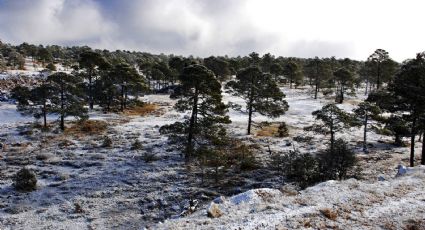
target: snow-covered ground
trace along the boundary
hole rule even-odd
[[[275,189],[255,189],[227,198],[221,198],[199,211],[188,217],[175,220],[169,220],[156,226],[157,229],[260,229],[425,229],[425,178],[425,167],[419,166],[415,168],[408,168],[408,173],[402,176],[390,178],[386,180],[368,183],[354,179],[342,181],[327,181],[299,192],[288,187],[283,187],[279,190]],[[207,212],[213,204],[220,213],[220,217],[213,218],[207,217]]]
[[[255,188],[266,187],[277,189],[281,187],[279,176],[266,167],[270,157],[268,147],[275,152],[297,149],[313,152],[326,146],[328,137],[302,131],[304,127],[314,123],[311,113],[327,103],[332,102],[333,98],[313,99],[308,89],[294,89],[282,88],[290,107],[286,114],[276,119],[271,119],[254,113],[254,122],[268,121],[272,122],[285,121],[289,127],[290,136],[284,138],[255,136],[245,136],[248,114],[230,109],[229,114],[233,123],[228,127],[232,136],[260,146],[257,157],[264,164],[265,168],[224,178],[239,185],[232,187],[209,185],[200,185],[200,179],[193,166],[185,166],[179,152],[167,144],[167,137],[159,135],[159,127],[182,119],[183,115],[171,109],[175,102],[166,95],[147,95],[142,99],[158,105],[160,112],[142,117],[117,114],[104,114],[98,110],[90,113],[90,119],[107,121],[108,129],[100,134],[80,135],[64,134],[56,131],[44,132],[33,128],[32,133],[27,132],[32,117],[23,117],[15,111],[15,105],[5,103],[0,105],[0,141],[3,147],[0,157],[0,229],[140,229],[144,227],[159,228],[185,228],[192,229],[219,226],[223,229],[230,229],[234,226],[247,227],[252,225],[240,225],[244,220],[262,230],[261,223],[273,225],[279,220],[282,228],[296,228],[300,218],[327,221],[316,211],[324,207],[338,212],[337,222],[331,224],[341,227],[345,223],[353,223],[352,227],[363,226],[363,215],[369,219],[372,225],[374,216],[379,218],[378,208],[384,210],[382,218],[390,218],[389,211],[393,213],[396,228],[409,217],[396,213],[403,210],[403,206],[393,212],[385,206],[400,200],[403,186],[424,186],[424,177],[416,174],[402,179],[393,179],[398,164],[408,165],[408,148],[393,148],[390,144],[393,138],[370,133],[369,140],[372,145],[369,154],[361,153],[362,130],[356,127],[336,135],[350,142],[357,150],[363,172],[361,181],[351,180],[340,182],[326,182],[302,192],[296,196],[283,195],[274,190],[269,190],[271,198],[279,201],[261,204],[257,209],[241,209],[240,213],[230,209],[223,217],[216,220],[207,219],[203,210],[193,216],[163,225],[155,224],[177,216],[188,207],[189,200],[198,199],[201,205],[206,205],[219,195],[230,195]],[[25,165],[35,171],[39,181],[37,190],[28,194],[16,192],[12,186],[13,175]],[[423,192],[414,190],[403,202],[409,202],[415,205],[423,204]],[[357,97],[348,97],[342,108],[349,111],[363,98],[361,94]],[[345,220],[344,202],[351,207],[358,203],[349,220]],[[243,105],[243,100],[224,93],[224,100]],[[309,136],[313,138],[311,143],[294,141],[295,136]],[[130,149],[136,139],[142,143],[143,149],[139,151]],[[146,154],[154,154],[158,160],[148,163],[143,160]],[[112,147],[102,147],[106,135],[112,139]],[[387,181],[377,182],[378,176],[382,176]],[[362,206],[368,213],[360,214]],[[380,199],[386,203],[377,203],[374,199]],[[195,227],[191,222],[202,224]],[[382,195],[386,188],[389,193]],[[373,201],[370,205],[362,202]],[[326,191],[334,195],[326,196]],[[78,212],[77,206],[83,210]],[[372,194],[376,188],[377,194]]]

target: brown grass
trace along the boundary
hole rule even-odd
[[[126,109],[124,112],[125,115],[132,116],[144,116],[152,114],[156,114],[156,113],[158,110],[158,105],[149,103],[148,103],[141,106],[135,106],[131,108]]]
[[[85,134],[90,135],[103,133],[107,128],[108,124],[104,121],[98,120],[86,120],[84,121],[78,122],[76,123],[71,127],[65,130],[65,134],[71,134],[75,135],[80,134],[78,135]]]
[[[334,220],[335,221],[338,215],[337,212],[335,212],[328,208],[323,208],[325,209],[321,209],[320,212],[327,218],[331,220]]]
[[[274,124],[269,126],[263,127],[259,130],[257,131],[256,136],[266,137],[270,137],[277,136],[278,130],[278,126]]]

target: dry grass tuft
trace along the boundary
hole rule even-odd
[[[81,121],[76,123],[71,127],[65,130],[65,134],[71,134],[75,135],[80,134],[88,134],[90,135],[103,133],[107,128],[108,124],[104,121],[98,120],[84,120],[86,121]]]
[[[334,220],[335,221],[338,215],[337,212],[335,212],[328,208],[323,208],[325,209],[321,209],[320,212],[327,218],[331,220]]]
[[[277,136],[278,130],[278,126],[276,125],[271,125],[269,126],[263,127],[259,130],[257,131],[256,136],[265,137],[272,137]]]
[[[132,116],[144,116],[152,114],[156,114],[156,113],[158,110],[158,105],[149,103],[146,103],[146,104],[139,106],[135,106],[131,108],[126,109],[124,112],[125,115]]]

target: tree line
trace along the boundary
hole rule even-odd
[[[42,81],[40,85],[32,88],[18,87],[12,92],[18,103],[18,109],[24,113],[29,113],[43,120],[46,127],[46,114],[58,114],[61,129],[65,129],[64,120],[67,116],[87,117],[87,111],[99,106],[106,111],[123,111],[132,103],[137,103],[137,97],[146,93],[171,93],[171,97],[178,100],[175,106],[176,111],[190,112],[186,118],[173,124],[161,127],[160,132],[169,136],[171,142],[181,149],[187,162],[197,159],[204,166],[214,166],[226,164],[235,158],[250,159],[250,156],[231,156],[236,148],[245,148],[227,135],[226,126],[230,121],[227,113],[229,106],[222,102],[222,85],[227,92],[244,99],[244,107],[232,106],[247,113],[247,134],[251,135],[253,114],[258,113],[272,118],[282,116],[289,109],[284,94],[279,86],[285,84],[290,88],[307,87],[311,92],[311,96],[316,99],[323,95],[335,95],[335,102],[325,106],[312,114],[320,123],[305,129],[330,136],[329,153],[346,149],[341,141],[336,138],[336,134],[343,129],[355,126],[364,128],[363,151],[368,152],[367,133],[372,130],[378,133],[395,136],[395,145],[402,145],[402,137],[409,137],[411,141],[410,166],[414,165],[415,138],[424,133],[424,94],[425,90],[424,53],[418,54],[416,58],[400,63],[395,62],[384,49],[376,49],[365,62],[348,59],[324,58],[298,58],[276,57],[270,54],[260,55],[254,52],[245,57],[212,56],[207,58],[185,57],[170,55],[154,55],[142,52],[95,50],[85,47],[33,46],[25,43],[18,46],[1,44],[1,52],[9,67],[10,52],[16,52],[23,56],[29,55],[43,65],[58,64],[69,67],[69,71],[55,72]],[[361,87],[368,96],[367,100],[359,105],[349,114],[336,105],[344,102],[347,94],[355,93]],[[425,164],[425,151],[422,147],[422,164]]]

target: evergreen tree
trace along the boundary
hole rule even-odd
[[[290,88],[292,88],[292,84],[295,83],[295,89],[300,83],[301,85],[302,77],[302,76],[299,65],[295,62],[294,61],[290,61],[285,65],[284,70],[284,72],[287,77],[288,79],[289,77]]]
[[[288,110],[288,105],[284,98],[285,97],[284,93],[280,90],[270,74],[263,74],[258,67],[253,66],[242,70],[236,75],[236,81],[231,81],[225,86],[233,95],[242,97],[245,101],[248,114],[248,128],[247,134],[250,135],[251,133],[252,113],[257,112],[262,115],[270,117],[277,117],[284,114]]]
[[[354,78],[352,72],[344,68],[341,68],[335,72],[334,73],[335,79],[337,83],[338,92],[336,101],[339,103],[343,103],[344,97],[344,93],[347,88],[353,86]]]
[[[128,96],[129,90],[133,90],[135,93],[140,90],[144,87],[144,81],[142,77],[138,74],[137,70],[126,63],[119,63],[114,66],[110,74],[116,78],[116,82],[119,84],[120,88],[120,102],[121,100],[120,107],[121,111],[124,111],[127,107]]]
[[[335,139],[335,134],[343,129],[348,128],[353,124],[353,119],[350,115],[339,108],[334,104],[329,104],[324,106],[321,110],[314,111],[312,114],[316,120],[320,120],[322,124],[316,124],[310,127],[305,128],[309,130],[326,135],[331,135],[330,142],[330,148],[332,152],[333,150]]]
[[[358,122],[362,124],[363,124],[364,128],[363,145],[363,150],[364,152],[368,152],[367,147],[367,135],[369,120],[377,116],[381,113],[380,108],[375,105],[369,102],[363,102],[358,105],[358,107],[354,109],[354,113],[359,121]]]
[[[389,86],[389,91],[393,93],[397,100],[397,104],[404,106],[404,111],[408,112],[411,123],[411,133],[410,166],[413,167],[414,163],[415,137],[418,132],[418,124],[421,117],[425,116],[425,53],[419,53],[416,58],[409,61],[404,64],[396,75],[394,79]]]
[[[204,61],[204,65],[213,72],[220,81],[223,81],[227,79],[230,75],[230,71],[228,62],[221,58],[210,56],[212,57],[205,58]]]
[[[47,114],[51,112],[49,101],[52,95],[53,89],[50,84],[44,83],[38,86],[37,86],[30,90],[28,87],[18,86],[13,89],[11,94],[14,99],[18,102],[17,110],[21,113],[25,115],[33,115],[37,119],[43,118],[43,124],[44,128],[47,128]]]
[[[81,53],[79,57],[79,65],[80,69],[84,69],[85,71],[85,77],[88,81],[88,96],[89,102],[88,100],[89,108],[93,110],[94,102],[94,92],[93,88],[95,83],[99,76],[98,71],[99,68],[104,68],[109,65],[108,64],[101,54],[91,51],[86,51],[82,53]]]
[[[189,117],[182,122],[177,122],[171,125],[161,127],[160,132],[164,134],[170,134],[173,142],[184,148],[185,158],[187,162],[191,160],[194,153],[206,148],[210,149],[218,143],[221,138],[225,137],[225,129],[219,124],[229,123],[230,121],[226,115],[227,109],[222,101],[221,86],[215,77],[213,72],[209,70],[204,66],[198,64],[194,64],[185,68],[180,76],[181,89],[177,91],[179,95],[171,95],[180,98],[175,106],[176,110],[182,112],[191,111]]]
[[[52,105],[52,112],[59,114],[60,126],[61,130],[65,130],[65,118],[69,116],[73,116],[82,119],[87,119],[87,109],[83,105],[83,101],[82,80],[77,76],[72,75],[62,72],[56,72],[48,77],[47,81],[51,86],[53,90],[52,95],[50,100]]]
[[[369,67],[370,75],[375,79],[376,83],[376,89],[380,89],[382,83],[387,82],[392,78],[395,72],[397,67],[397,63],[392,60],[389,56],[388,52],[382,49],[377,49],[374,53],[369,56],[366,63]]]
[[[283,75],[283,67],[278,63],[273,63],[270,67],[270,73],[274,78],[277,84],[278,82],[279,84],[279,76]]]
[[[261,68],[262,72],[266,73],[270,73],[271,69],[271,67],[275,58],[274,57],[274,56],[269,53],[265,53],[261,59]]]

